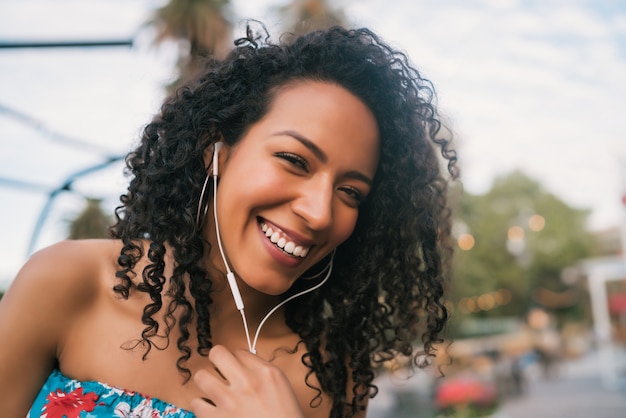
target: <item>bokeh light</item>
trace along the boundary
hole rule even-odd
[[[533,231],[538,232],[544,229],[545,225],[545,218],[539,214],[535,214],[529,218],[528,224],[529,228]]]
[[[523,240],[525,235],[524,230],[522,227],[518,226],[513,226],[509,228],[508,233],[507,235],[509,240],[513,242],[519,242]]]
[[[467,251],[471,250],[474,246],[475,244],[475,240],[474,238],[471,234],[465,233],[460,236],[459,237],[457,241],[458,245],[462,250]]]

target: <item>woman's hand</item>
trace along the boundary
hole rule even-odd
[[[194,375],[194,382],[205,395],[206,399],[196,398],[191,403],[191,410],[199,418],[305,418],[301,410],[294,392],[285,374],[275,366],[246,351],[240,350],[232,353],[222,346],[214,346],[209,353],[209,359],[223,378],[217,376],[205,370],[201,370]]]

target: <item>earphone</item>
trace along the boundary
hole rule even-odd
[[[223,146],[223,142],[219,141],[214,144],[214,149],[212,163],[212,173],[215,178],[219,177],[218,176],[218,164],[219,160],[218,155],[220,150]]]
[[[212,167],[212,173],[214,186],[213,193],[213,206],[216,234],[219,250],[225,267],[227,271],[226,275],[230,290],[237,308],[241,314],[249,350],[252,354],[256,354],[256,346],[261,328],[269,317],[282,306],[288,302],[298,297],[315,290],[320,287],[327,281],[331,274],[333,265],[334,249],[331,255],[331,259],[327,267],[317,275],[321,275],[327,269],[326,275],[322,281],[309,289],[302,291],[291,296],[282,301],[269,311],[261,321],[257,327],[253,342],[250,338],[250,334],[244,309],[244,305],[236,279],[226,259],[222,243],[217,213],[217,182],[219,170],[218,167],[218,154],[223,145],[223,142],[215,142],[214,147]]]
[[[219,152],[223,145],[222,141],[214,143],[214,149],[212,167],[214,187],[213,196],[214,204],[213,204],[216,232],[219,249],[227,271],[227,278],[231,292],[235,301],[237,309],[243,314],[244,304],[237,284],[234,275],[227,262],[222,245],[221,236],[217,219],[217,181],[219,173],[218,165],[219,157]],[[247,325],[246,328],[246,333],[247,331]]]

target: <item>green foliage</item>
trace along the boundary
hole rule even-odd
[[[169,0],[165,5],[157,9],[147,24],[153,27],[156,31],[156,44],[161,43],[167,40],[177,42],[179,46],[179,54],[177,64],[178,78],[167,86],[169,93],[173,92],[179,83],[194,75],[201,68],[204,57],[213,55],[219,57],[225,56],[232,46],[232,18],[229,6],[230,0]]]
[[[208,56],[224,57],[233,46],[232,22],[237,20],[233,13],[230,0],[168,0],[163,6],[157,9],[146,23],[156,31],[155,43],[159,44],[167,40],[177,42],[179,46],[179,54],[177,62],[177,78],[166,86],[169,93],[173,92],[180,83],[185,81],[202,69],[204,58]],[[281,32],[289,32],[297,35],[313,30],[347,23],[347,19],[342,9],[327,0],[292,0],[279,6],[274,6],[270,8],[281,27]]]
[[[564,290],[566,286],[560,279],[563,269],[592,254],[593,240],[586,228],[587,211],[569,207],[555,196],[545,191],[540,184],[520,172],[514,172],[496,180],[490,191],[483,195],[465,194],[459,197],[456,230],[457,237],[464,233],[471,235],[474,241],[473,248],[466,250],[457,248],[454,260],[453,299],[457,303],[463,299],[474,298],[486,294],[496,295],[496,291],[503,289],[510,298],[504,303],[497,303],[488,309],[475,309],[468,313],[474,317],[488,317],[521,316],[535,303],[532,298],[534,290],[541,287],[557,292]]]
[[[336,25],[346,25],[347,19],[342,9],[338,7],[330,1],[326,0],[293,0],[274,9],[278,16],[283,31],[299,35],[306,33],[313,30],[327,28]]]
[[[74,219],[69,222],[69,232],[68,239],[107,238],[108,236],[107,231],[111,220],[103,211],[100,204],[100,200],[94,199],[87,199],[87,204],[81,213]]]

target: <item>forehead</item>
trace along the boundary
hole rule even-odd
[[[266,118],[273,123],[294,123],[309,131],[312,135],[316,133],[321,135],[315,139],[321,140],[334,129],[337,139],[356,139],[360,138],[366,141],[374,141],[378,147],[379,133],[378,126],[374,114],[362,100],[342,86],[331,82],[315,81],[306,80],[293,82],[278,88],[273,96]]]
[[[276,89],[267,113],[251,130],[262,130],[268,136],[281,131],[294,131],[306,138],[331,155],[336,154],[344,164],[358,165],[360,169],[373,176],[378,163],[379,145],[379,135],[377,122],[372,112],[363,101],[343,87],[334,83],[308,80],[293,82]]]

